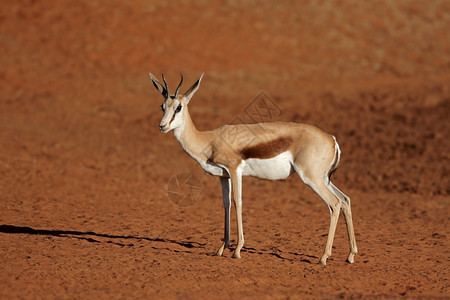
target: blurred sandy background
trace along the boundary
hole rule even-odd
[[[229,298],[338,298],[404,297],[449,298],[448,254],[450,183],[449,126],[450,104],[450,1],[177,1],[0,1],[0,204],[1,298]],[[177,87],[180,71],[185,76],[184,91],[205,71],[203,83],[190,105],[190,112],[199,130],[213,129],[238,117],[249,122],[244,110],[262,90],[283,111],[277,119],[314,124],[337,136],[343,153],[341,165],[333,181],[352,198],[359,253],[353,266],[344,263],[348,249],[343,219],[339,221],[333,255],[325,268],[316,264],[327,236],[329,217],[327,206],[294,176],[284,182],[269,182],[248,178],[244,180],[244,228],[246,243],[242,260],[212,257],[222,238],[223,214],[218,180],[206,174],[186,155],[171,134],[163,135],[157,129],[162,99],[149,81],[148,72],[165,74],[171,87]],[[200,200],[189,208],[176,207],[167,197],[168,180],[182,172],[194,174],[204,188]]]

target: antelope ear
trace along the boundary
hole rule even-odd
[[[165,88],[164,87],[152,73],[149,73],[151,79],[153,83],[153,84],[158,91],[164,96],[162,97],[166,97],[167,92]]]
[[[200,85],[200,83],[204,74],[203,72],[200,77],[188,90],[184,95],[186,98],[187,104],[188,104],[190,100],[195,93],[198,89]]]

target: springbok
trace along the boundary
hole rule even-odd
[[[225,248],[229,247],[230,239],[230,219],[231,197],[232,191],[237,218],[238,239],[236,248],[232,257],[240,259],[240,252],[244,244],[244,239],[242,219],[242,176],[250,176],[270,180],[280,180],[286,178],[295,172],[299,175],[303,182],[313,189],[325,202],[328,206],[330,211],[330,223],[327,241],[320,263],[326,265],[327,258],[331,255],[334,236],[341,209],[346,221],[350,250],[347,261],[353,264],[357,249],[351,211],[350,198],[338,189],[329,179],[337,167],[340,159],[340,150],[335,137],[326,133],[315,126],[290,122],[276,122],[252,124],[225,125],[214,130],[208,131],[198,131],[194,125],[189,113],[188,105],[192,97],[199,87],[203,75],[189,88],[185,94],[180,95],[179,91],[183,80],[183,76],[174,94],[170,94],[168,86],[163,74],[164,87],[151,72],[150,77],[155,87],[164,96],[164,101],[161,106],[164,114],[159,125],[160,132],[166,133],[173,130],[175,136],[187,154],[200,164],[206,172],[220,178],[225,214],[224,239],[216,254],[222,256]],[[239,140],[233,138],[235,132],[242,132]],[[243,146],[242,140],[248,141]]]

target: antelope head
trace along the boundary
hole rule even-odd
[[[181,79],[179,84],[174,94],[170,94],[168,85],[163,74],[162,76],[164,87],[153,74],[149,73],[151,79],[155,87],[161,94],[164,98],[164,102],[162,103],[161,108],[164,114],[160,123],[159,128],[161,132],[166,133],[172,130],[183,126],[185,118],[188,113],[187,106],[190,100],[199,87],[202,78],[204,74],[202,74],[198,80],[188,89],[186,93],[179,95],[179,91],[183,81],[183,75],[181,74]]]

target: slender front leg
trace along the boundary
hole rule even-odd
[[[241,250],[244,245],[243,223],[242,222],[242,171],[239,166],[234,172],[230,172],[231,181],[234,201],[236,212],[237,220],[237,224],[238,240],[236,249],[232,257],[235,258],[241,258],[240,253]]]
[[[216,253],[217,256],[222,256],[224,251],[224,249],[228,247],[230,242],[230,220],[231,198],[231,182],[230,178],[222,177],[220,177],[220,180],[222,189],[223,203],[225,212],[224,229],[224,234],[223,243]]]

